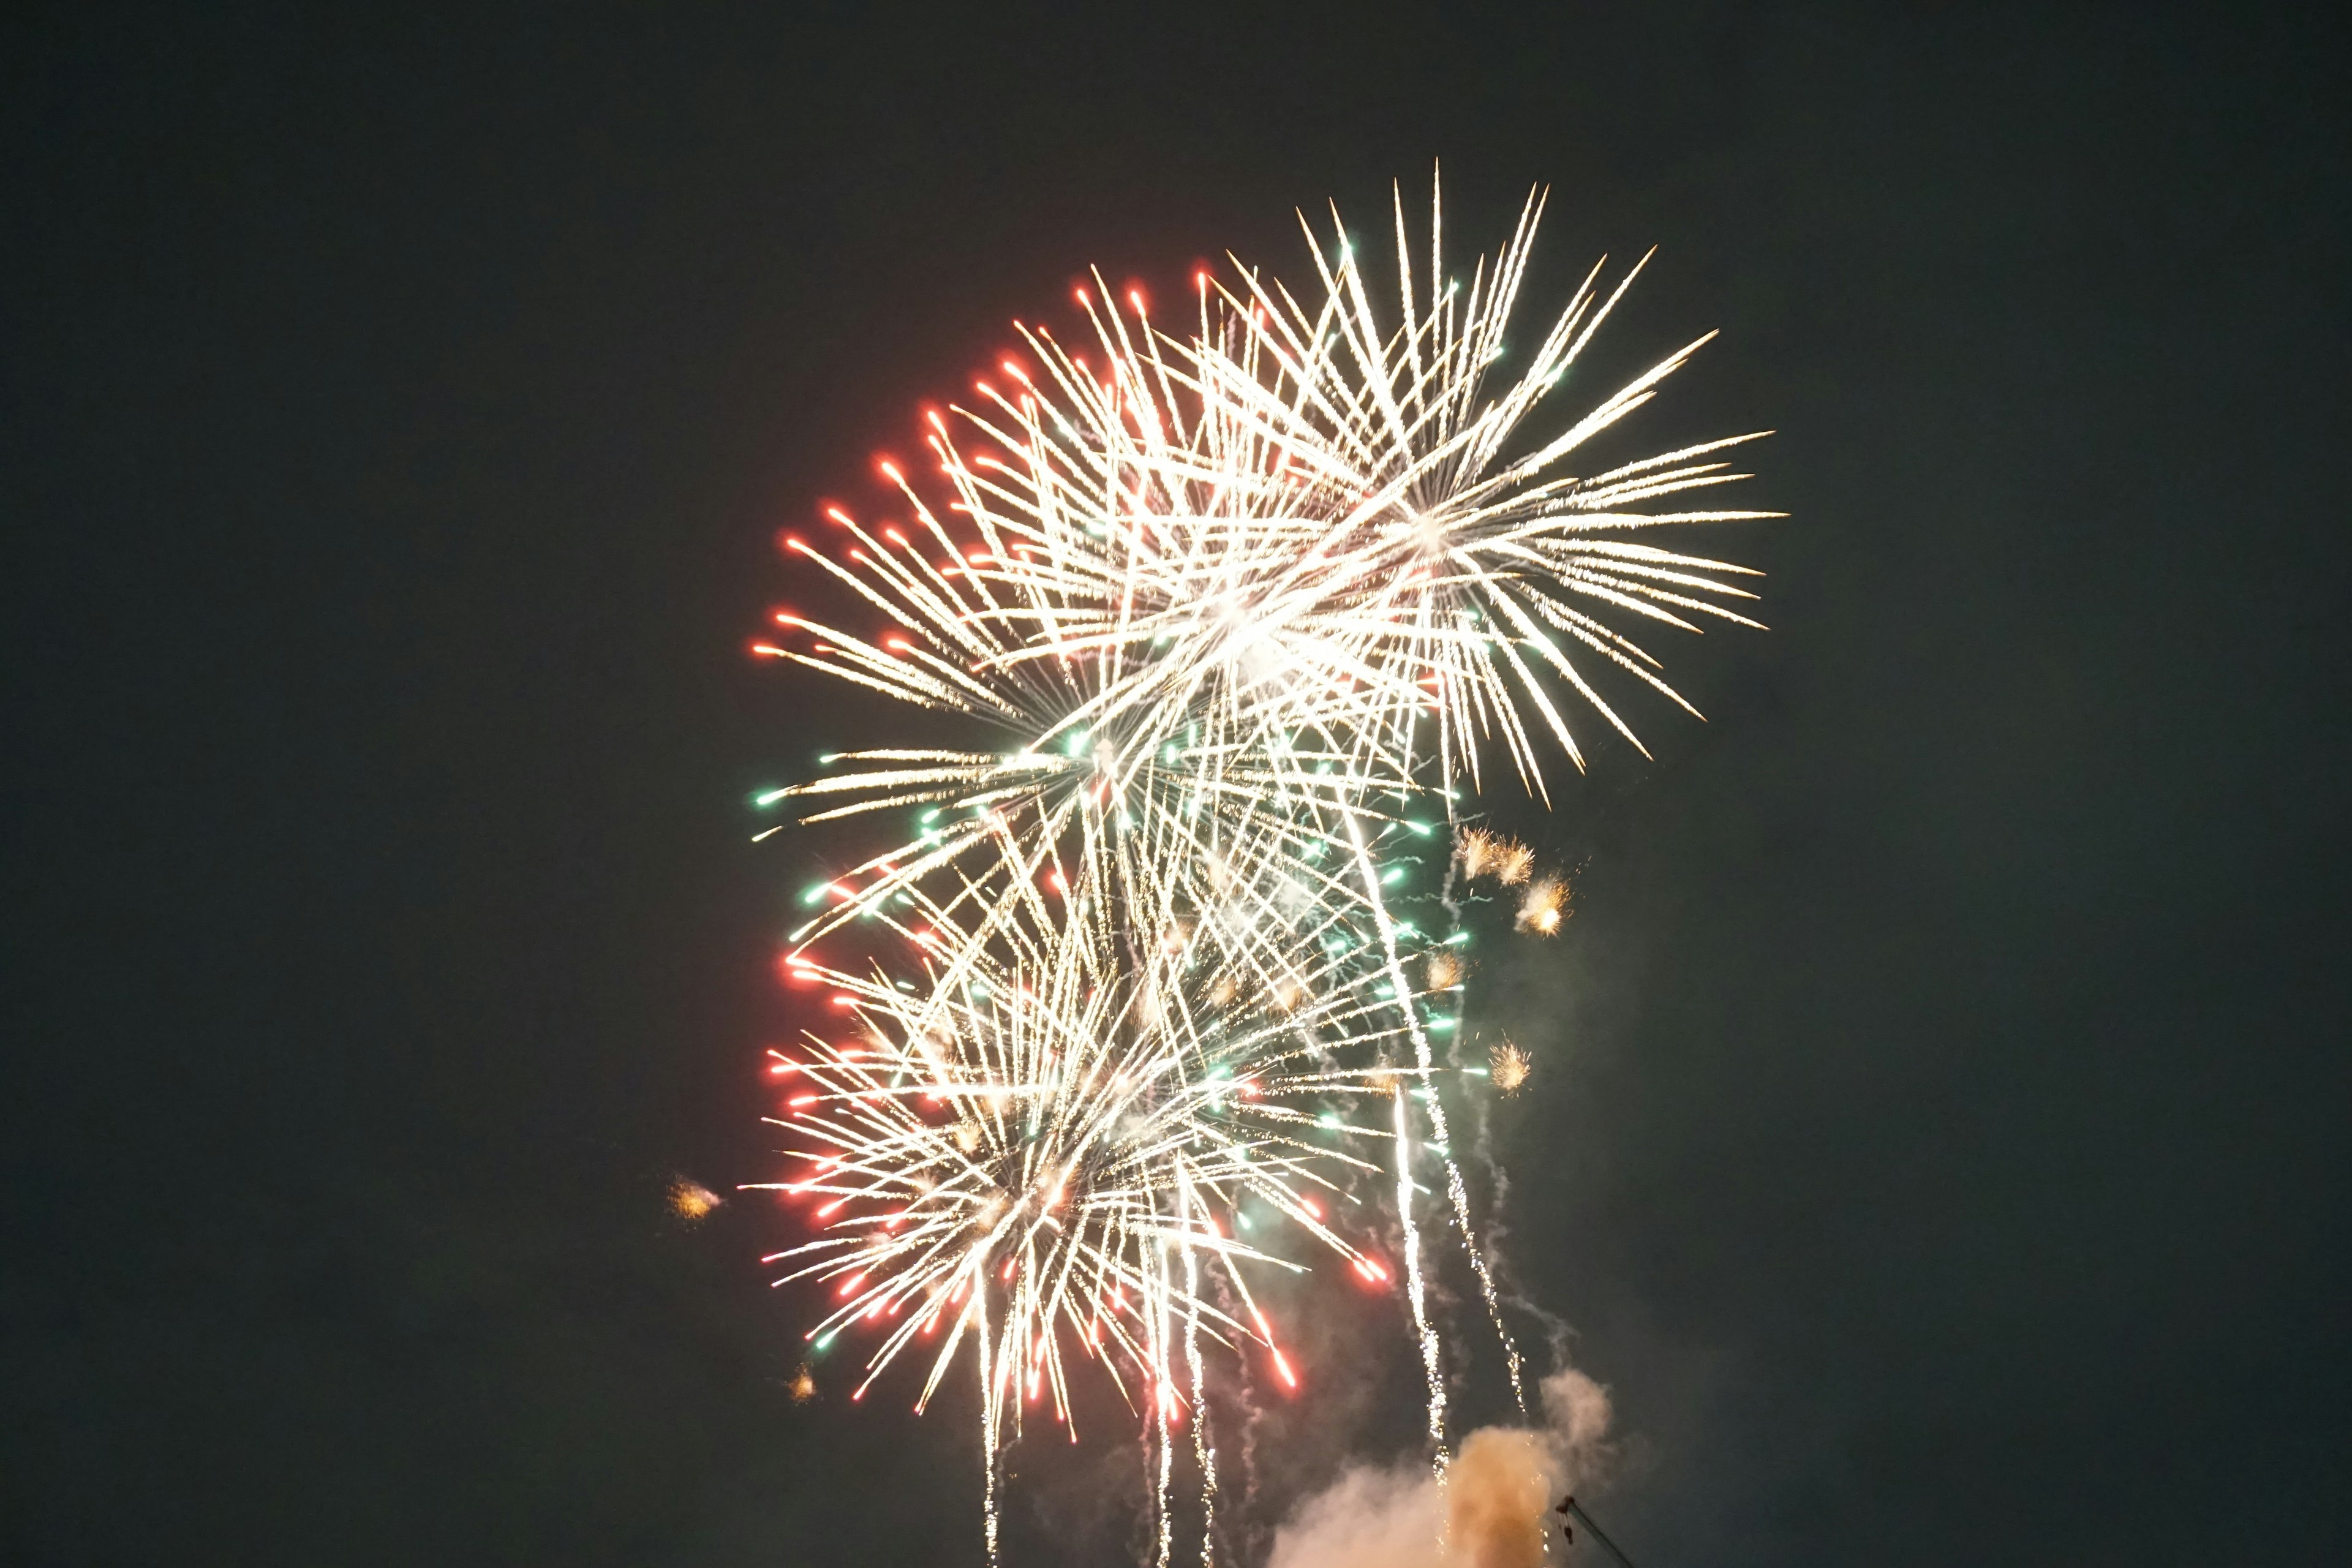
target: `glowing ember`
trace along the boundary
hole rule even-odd
[[[668,1205],[675,1215],[690,1223],[700,1220],[719,1206],[724,1201],[718,1194],[681,1175],[673,1181],[668,1190]]]

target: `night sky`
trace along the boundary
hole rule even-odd
[[[1724,544],[1769,571],[1763,635],[1725,629],[1666,650],[1707,723],[1637,705],[1655,760],[1603,744],[1540,833],[1549,860],[1582,867],[1566,933],[1488,953],[1475,1009],[1534,1050],[1538,1074],[1499,1120],[1516,1265],[1617,1402],[1624,1473],[1588,1504],[1643,1566],[2352,1562],[2347,861],[2347,39],[2340,25],[2240,6],[1629,6],[971,7],[964,16],[781,3],[743,8],[72,8],[7,23],[0,512],[6,524],[5,1132],[0,1157],[0,1559],[32,1564],[977,1564],[979,1475],[968,1399],[917,1422],[910,1398],[789,1397],[811,1297],[771,1290],[757,1258],[798,1234],[753,1194],[690,1226],[665,1204],[678,1174],[723,1191],[775,1174],[760,1053],[793,1024],[772,963],[821,834],[751,844],[750,791],[801,776],[872,716],[742,649],[794,579],[772,541],[829,498],[880,505],[872,468],[1089,265],[1169,291],[1223,250],[1303,272],[1295,210],[1332,199],[1370,235],[1442,158],[1456,250],[1498,240],[1530,183],[1554,190],[1532,303],[1563,293],[1596,256],[1661,252],[1606,338],[1612,366],[1725,331],[1639,426],[1643,446],[1768,425],[1754,499],[1794,514]],[[1402,1313],[1359,1294],[1336,1311],[1260,1511],[1416,1437]],[[1034,1456],[1007,1517],[1015,1565],[1124,1561],[1120,1435],[1104,1457]]]

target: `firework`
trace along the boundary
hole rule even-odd
[[[1458,836],[1458,849],[1465,874],[1474,879],[1489,877],[1507,887],[1526,881],[1533,867],[1534,853],[1528,846],[1480,829],[1467,829]]]
[[[699,1184],[681,1175],[673,1180],[667,1193],[668,1206],[676,1216],[689,1223],[700,1221],[724,1202],[720,1195]]]
[[[1517,1094],[1530,1075],[1532,1064],[1525,1050],[1506,1039],[1490,1050],[1490,1080],[1497,1091],[1507,1096]]]
[[[1391,1279],[1373,1215],[1342,1213],[1375,1175],[1393,1195],[1400,1279],[1426,1376],[1433,1454],[1446,1454],[1445,1373],[1424,1270],[1432,1174],[1519,1388],[1520,1372],[1449,1136],[1438,1041],[1459,1028],[1465,931],[1412,889],[1429,847],[1447,847],[1468,878],[1526,884],[1533,852],[1454,818],[1489,739],[1540,795],[1542,736],[1584,766],[1570,715],[1578,703],[1639,744],[1591,679],[1604,665],[1682,702],[1620,620],[1696,631],[1701,617],[1745,625],[1743,567],[1647,543],[1650,530],[1778,515],[1658,503],[1738,479],[1720,458],[1742,435],[1580,475],[1570,465],[1697,349],[1695,342],[1547,434],[1531,427],[1633,277],[1601,295],[1597,268],[1504,384],[1491,385],[1541,210],[1538,195],[1500,255],[1449,275],[1433,205],[1424,273],[1398,216],[1399,315],[1383,322],[1354,248],[1311,242],[1317,287],[1302,298],[1257,270],[1196,281],[1196,315],[1181,333],[1156,326],[1140,294],[1082,289],[1079,347],[1036,324],[968,403],[925,417],[930,480],[886,460],[905,519],[867,521],[829,508],[830,541],[783,541],[881,621],[878,631],[778,610],[779,640],[754,647],[912,709],[978,721],[1002,738],[986,751],[913,743],[827,757],[824,775],[759,798],[886,829],[847,869],[809,889],[783,968],[834,1019],[772,1062],[801,1170],[773,1186],[808,1208],[813,1237],[770,1259],[830,1292],[812,1353],[855,1331],[866,1347],[852,1398],[900,1362],[924,1367],[919,1410],[969,1349],[982,1385],[989,1556],[995,1558],[995,1455],[1033,1422],[1076,1429],[1070,1377],[1089,1362],[1127,1398],[1156,1449],[1159,1560],[1170,1558],[1174,1429],[1190,1420],[1208,1563],[1217,1476],[1204,1354],[1299,1381],[1250,1281],[1332,1259],[1375,1285]],[[1566,885],[1548,878],[1527,887],[1517,923],[1547,935],[1560,925]],[[1528,1059],[1507,1044],[1488,1069],[1504,1093],[1525,1080]]]
[[[1563,922],[1569,897],[1568,884],[1557,877],[1544,877],[1533,882],[1522,898],[1516,920],[1517,929],[1546,936],[1555,935]]]

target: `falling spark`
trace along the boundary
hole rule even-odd
[[[1626,679],[1687,708],[1630,628],[1746,625],[1748,568],[1647,542],[1660,531],[1779,515],[1694,503],[1725,483],[1738,435],[1613,465],[1586,455],[1706,340],[1556,420],[1558,391],[1640,266],[1602,292],[1599,268],[1496,375],[1543,202],[1534,194],[1501,254],[1448,272],[1433,203],[1424,270],[1398,205],[1396,314],[1379,308],[1356,247],[1314,242],[1312,286],[1294,292],[1256,269],[1199,281],[1197,322],[1174,331],[1094,279],[1078,343],[1034,324],[971,403],[927,416],[921,468],[882,460],[895,520],[829,508],[826,542],[782,542],[880,618],[866,633],[782,609],[758,651],[1001,737],[982,752],[932,738],[826,757],[819,776],[757,797],[800,804],[803,821],[873,823],[881,840],[806,891],[782,968],[824,1018],[775,1069],[794,1167],[772,1187],[805,1212],[810,1238],[768,1259],[825,1289],[809,1354],[858,1335],[854,1399],[898,1363],[923,1367],[919,1411],[960,1363],[979,1381],[987,1555],[997,1559],[1000,1455],[1034,1422],[1078,1432],[1071,1378],[1088,1363],[1125,1398],[1152,1449],[1159,1561],[1169,1562],[1176,1434],[1190,1426],[1207,1565],[1217,1491],[1208,1363],[1274,1366],[1286,1388],[1299,1381],[1252,1282],[1339,1260],[1370,1289],[1398,1289],[1424,1365],[1432,1457],[1444,1461],[1448,1385],[1433,1279],[1440,1216],[1475,1275],[1524,1409],[1519,1364],[1450,1141],[1437,1037],[1460,1026],[1465,930],[1429,931],[1428,848],[1456,853],[1469,878],[1528,884],[1533,852],[1454,817],[1489,748],[1539,797],[1547,752],[1582,767],[1585,714],[1640,746],[1594,678]],[[1567,887],[1548,878],[1527,887],[1517,924],[1548,935],[1560,924]],[[1526,1079],[1527,1058],[1507,1046],[1489,1071],[1506,1094]],[[1372,1247],[1397,1235],[1401,1279]]]

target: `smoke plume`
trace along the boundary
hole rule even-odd
[[[1425,1465],[1350,1467],[1329,1489],[1306,1500],[1276,1531],[1268,1568],[1535,1568],[1548,1562],[1551,1504],[1562,1492],[1599,1479],[1609,1459],[1610,1403],[1606,1390],[1574,1368],[1562,1368],[1539,1385],[1546,1423],[1538,1428],[1489,1427],[1474,1432],[1462,1441],[1442,1489]]]

